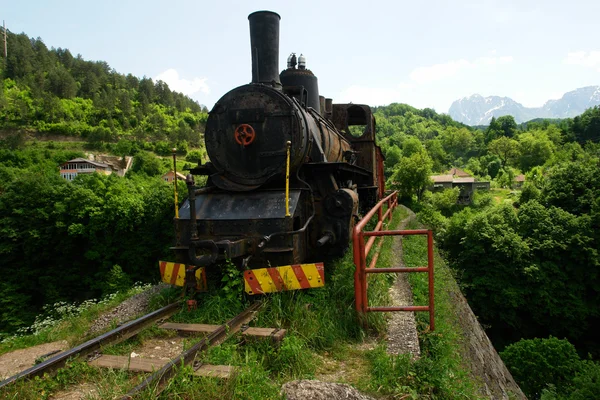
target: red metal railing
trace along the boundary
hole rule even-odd
[[[385,231],[381,229],[386,218],[392,219],[392,213],[397,204],[397,192],[394,192],[381,201],[361,219],[354,229],[353,236],[353,246],[355,269],[355,306],[358,313],[363,315],[367,312],[416,311],[428,311],[430,319],[430,330],[434,331],[434,278],[433,247],[433,235],[431,230],[405,230]],[[368,303],[367,292],[368,285],[367,274],[380,273],[411,273],[414,272],[428,272],[429,305],[425,306],[370,307]],[[428,267],[417,267],[375,268],[377,263],[384,236],[394,236],[397,235],[426,235],[428,247]],[[376,252],[373,256],[367,269],[366,263],[367,257],[377,237],[380,238]],[[378,217],[378,222],[374,230],[365,232],[363,230],[376,213]],[[387,204],[387,211],[383,214],[383,206]],[[369,238],[365,244],[365,237]]]

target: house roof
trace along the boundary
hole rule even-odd
[[[518,182],[523,182],[527,179],[526,178],[524,174],[520,174],[515,177],[515,181]]]
[[[452,182],[455,183],[471,183],[475,182],[475,178],[473,177],[464,177],[460,178],[454,178]]]
[[[435,183],[451,183],[453,180],[453,176],[451,175],[434,175],[430,176],[430,178]]]
[[[65,165],[71,163],[89,163],[96,166],[103,168],[108,168],[109,166],[108,164],[97,162],[82,158],[77,158],[70,160],[60,165]]]
[[[459,177],[471,177],[471,175],[463,170],[459,168],[453,167],[450,171],[449,170],[447,174]]]
[[[186,178],[187,177],[183,174],[179,172],[176,173],[178,179],[185,180]],[[171,170],[164,174],[163,173],[163,178],[169,175],[171,175],[173,174],[173,170]]]

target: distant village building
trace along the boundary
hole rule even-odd
[[[434,183],[428,188],[434,192],[442,191],[446,189],[451,189],[457,187],[460,189],[459,197],[457,202],[460,204],[467,204],[471,203],[473,194],[475,190],[490,190],[490,182],[476,182],[474,177],[471,176],[466,172],[458,168],[452,168],[449,172],[443,175],[433,175],[429,177]]]
[[[446,173],[448,174],[459,178],[472,177],[470,174],[461,169],[455,167]]]
[[[91,159],[78,158],[70,160],[60,165],[60,176],[71,182],[78,174],[91,174],[96,172],[107,175],[114,173],[120,176],[124,176],[127,171],[132,165],[133,157],[102,156],[100,155],[96,156],[90,155]]]
[[[514,179],[514,183],[515,181],[514,188],[517,189],[521,189],[526,179],[524,174],[519,174],[521,175],[517,175]]]
[[[90,155],[95,161],[107,164],[110,166],[113,172],[120,176],[124,176],[131,167],[133,163],[133,157],[129,156],[122,157],[105,155]]]
[[[175,174],[173,170],[170,170],[170,171],[162,175],[162,179],[166,182],[171,183],[173,182],[175,178]],[[177,172],[176,175],[177,175],[177,179],[180,180],[185,181],[186,177],[181,173]]]
[[[72,181],[78,174],[91,174],[96,172],[108,175],[112,173],[112,170],[108,164],[87,160],[83,158],[76,158],[60,165],[60,176],[67,180]]]
[[[433,191],[440,191],[446,189],[451,189],[453,186],[453,179],[454,179],[452,175],[433,175],[429,177],[433,181],[433,185],[430,189]]]

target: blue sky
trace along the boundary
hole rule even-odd
[[[0,13],[10,31],[42,38],[48,47],[62,47],[91,60],[104,60],[118,72],[163,79],[174,89],[185,93],[210,108],[227,90],[251,81],[248,14],[257,10],[270,10],[281,14],[280,70],[291,52],[302,53],[307,57],[307,66],[318,76],[321,95],[334,98],[334,102],[350,102],[377,105],[401,102],[420,108],[431,107],[440,112],[447,112],[452,101],[472,94],[509,96],[527,106],[540,106],[547,100],[579,87],[600,84],[600,1],[488,1],[484,0],[462,1],[322,1],[305,0],[292,2],[274,1],[111,1],[49,1],[31,0],[5,2]]]

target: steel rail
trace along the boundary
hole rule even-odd
[[[109,344],[115,344],[134,336],[143,329],[153,324],[158,320],[170,317],[181,308],[181,302],[177,302],[152,312],[137,319],[126,323],[115,329],[99,336],[71,349],[64,351],[45,361],[0,382],[0,389],[17,381],[32,378],[38,376],[42,376],[47,373],[51,373],[64,366],[68,360],[75,357],[87,355]]]
[[[206,337],[186,351],[182,353],[177,357],[171,360],[160,369],[155,372],[121,398],[124,400],[131,400],[152,385],[156,385],[157,392],[151,395],[158,396],[163,389],[164,384],[177,373],[177,368],[192,363],[198,353],[205,350],[211,346],[219,344],[230,335],[240,330],[242,326],[254,318],[256,312],[262,304],[260,302],[256,302],[247,309],[223,325],[222,325]]]

